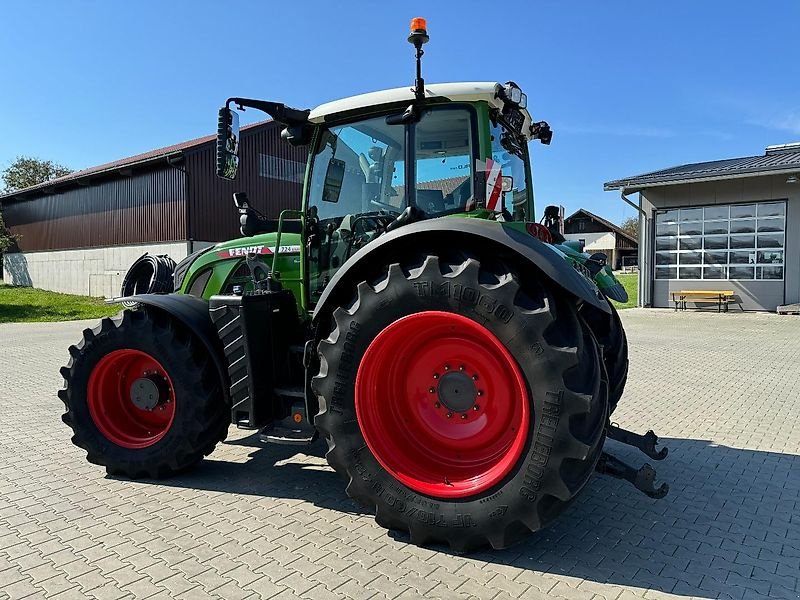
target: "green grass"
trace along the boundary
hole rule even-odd
[[[0,323],[23,322],[49,322],[99,318],[116,314],[121,308],[117,305],[105,305],[102,299],[53,292],[27,287],[15,287],[0,283]]]
[[[627,274],[620,274],[616,275],[617,279],[620,281],[627,292],[628,296],[628,302],[624,303],[621,303],[613,301],[616,309],[625,309],[634,307],[637,305],[638,285],[638,273],[629,273]]]

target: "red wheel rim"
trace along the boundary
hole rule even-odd
[[[380,464],[400,482],[419,493],[442,498],[463,498],[485,491],[500,482],[518,461],[524,449],[529,426],[529,403],[525,382],[515,360],[501,342],[483,326],[461,315],[436,311],[428,311],[403,317],[381,331],[370,344],[358,369],[355,393],[355,405],[359,425],[369,448]]]
[[[172,424],[175,414],[174,387],[166,371],[160,363],[147,353],[132,349],[120,349],[105,355],[94,368],[89,378],[87,389],[87,404],[90,415],[98,429],[108,440],[121,447],[137,449],[151,446],[163,438]],[[157,397],[148,396],[155,405],[150,408],[143,408],[135,403],[133,386],[149,386],[148,381],[153,382],[149,389],[157,389]]]

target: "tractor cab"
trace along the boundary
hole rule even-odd
[[[426,85],[423,94],[411,88],[399,88],[360,95],[324,104],[308,112],[303,124],[288,124],[283,137],[295,143],[298,133],[309,149],[308,172],[304,190],[302,218],[305,225],[310,305],[314,304],[336,271],[358,250],[385,232],[410,222],[449,216],[461,216],[503,221],[533,220],[533,197],[528,141],[537,138],[548,144],[552,135],[546,123],[534,123],[527,109],[527,98],[515,83],[469,82]],[[220,177],[234,176],[237,159],[228,149],[234,147],[224,135],[220,137]],[[221,109],[221,121],[229,123],[238,121],[231,109]],[[242,106],[259,103],[242,99],[231,99]]]
[[[378,91],[329,102],[311,110],[294,109],[278,103],[231,97],[219,113],[218,159],[217,174],[225,178],[235,178],[238,162],[238,116],[231,105],[261,109],[286,126],[281,137],[290,143],[308,147],[308,161],[301,214],[297,215],[302,222],[307,307],[313,307],[337,271],[354,253],[383,234],[411,222],[449,216],[460,216],[509,222],[533,220],[533,197],[528,143],[535,138],[548,145],[553,134],[546,122],[534,122],[527,108],[527,97],[515,82],[465,82],[426,85],[421,76],[422,45],[429,40],[424,20],[414,19],[409,40],[416,48],[417,74],[415,86]]]

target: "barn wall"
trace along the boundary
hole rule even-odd
[[[189,240],[221,241],[239,237],[239,217],[232,200],[232,193],[239,191],[246,192],[252,206],[270,218],[277,218],[283,209],[299,209],[301,204],[302,184],[308,147],[294,147],[280,138],[281,125],[273,123],[242,130],[240,142],[240,166],[237,180],[231,181],[218,178],[215,173],[216,166],[215,143],[208,143],[186,153],[185,168],[188,175],[189,221]]]
[[[185,213],[185,174],[173,167],[165,166],[152,170],[76,188],[29,200],[5,202],[3,209],[4,219],[11,232],[20,236],[18,245],[21,252],[97,247],[120,244],[182,240],[186,240]]]

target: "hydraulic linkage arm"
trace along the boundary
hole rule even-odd
[[[656,472],[648,462],[637,470],[624,462],[604,451],[595,467],[598,472],[628,481],[641,491],[651,498],[660,499],[667,495],[669,488],[668,484],[662,483],[657,489],[655,486]],[[651,429],[644,436],[625,430],[610,423],[607,427],[607,437],[624,444],[637,448],[649,457],[655,460],[663,460],[668,454],[668,448],[656,449],[658,438]]]

